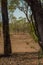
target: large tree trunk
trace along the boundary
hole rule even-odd
[[[25,0],[31,7],[32,11],[34,16],[36,29],[37,31],[37,35],[39,39],[39,43],[43,51],[43,8],[41,7],[41,3],[37,1],[40,1],[38,0]]]
[[[4,51],[5,55],[9,55],[11,52],[11,45],[9,33],[9,24],[8,17],[7,4],[7,0],[1,0],[1,3],[2,15],[3,27],[3,32],[4,44]]]
[[[37,31],[37,35],[39,39],[39,43],[43,51],[43,10],[39,1],[38,3],[38,0],[31,0],[31,8],[34,16],[36,29]]]

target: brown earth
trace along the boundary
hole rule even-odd
[[[40,65],[43,65],[43,58],[39,58],[38,60],[38,53],[37,53],[40,49],[40,48],[39,44],[35,42],[30,34],[26,33],[25,34],[23,33],[18,33],[14,34],[16,33],[11,33],[10,35],[11,43],[12,53],[15,53],[13,54],[9,57],[0,57],[0,65],[39,65],[40,62]],[[4,49],[3,36],[1,32],[0,39],[0,54],[3,54],[4,53]],[[33,52],[33,53],[32,54],[32,52]]]
[[[11,33],[10,35],[11,43],[12,53],[17,52],[37,52],[41,49],[40,48],[39,44],[35,42],[30,34],[26,33],[18,33],[14,34],[16,33]],[[4,49],[3,36],[1,32],[0,39],[0,53],[4,54],[2,53],[4,53]]]
[[[19,34],[15,33],[17,34],[12,33],[10,36],[11,36],[11,41],[12,53],[17,52],[37,52],[41,49],[40,48],[39,44],[35,42],[30,34],[26,33],[17,33]]]

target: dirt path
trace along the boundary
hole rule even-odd
[[[26,33],[24,34],[20,33],[18,34],[11,34],[11,43],[12,49],[12,53],[17,52],[37,52],[41,49],[40,48],[38,43],[35,43],[35,42],[31,36],[29,35],[31,34]]]
[[[11,41],[12,53],[17,52],[38,52],[40,49],[40,47],[38,43],[35,43],[35,42],[31,36],[27,33],[23,34],[21,33],[17,34],[11,33],[10,35]],[[2,36],[4,35],[1,35],[0,38],[0,53],[3,54],[4,52],[4,48],[3,37]]]

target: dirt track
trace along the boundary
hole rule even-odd
[[[20,33],[18,34],[11,34],[11,43],[12,49],[12,53],[17,52],[38,52],[40,49],[39,45],[37,45],[39,44],[35,42],[31,36],[27,33],[24,34]]]
[[[29,33],[22,34],[24,33],[18,33],[20,34],[16,33],[17,34],[11,33],[10,35],[11,43],[12,53],[17,52],[37,52],[41,49],[40,48],[39,44],[35,42],[31,36],[32,35],[27,34]],[[1,35],[0,38],[0,51],[1,49],[0,53],[2,53],[3,55],[4,51],[4,46],[3,39],[3,35]]]

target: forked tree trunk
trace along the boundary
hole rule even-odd
[[[3,27],[3,32],[4,44],[4,51],[5,55],[9,55],[11,52],[11,45],[9,32],[9,22],[8,17],[7,4],[7,0],[1,0],[1,5],[2,15]]]
[[[25,0],[31,7],[32,11],[34,16],[36,29],[37,31],[37,35],[39,39],[39,43],[43,51],[43,8],[41,7],[41,3],[37,1],[40,1],[38,0]]]

